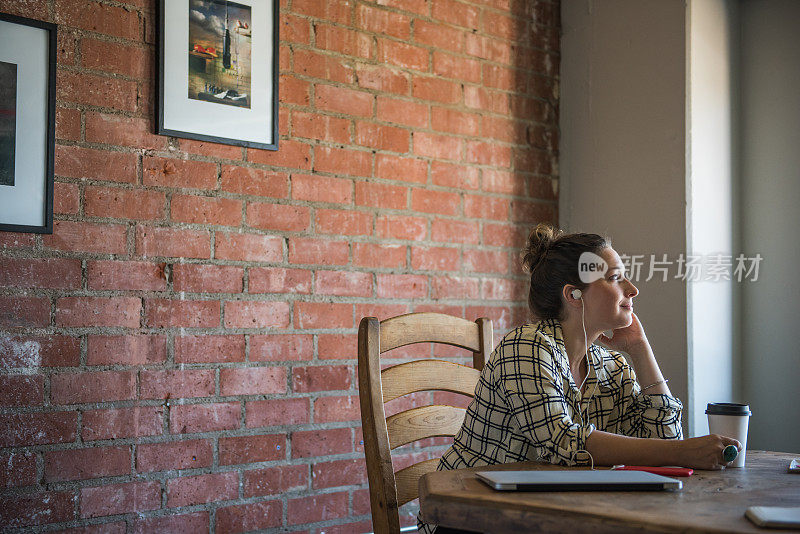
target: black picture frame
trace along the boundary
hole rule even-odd
[[[157,134],[258,149],[278,150],[278,124],[279,0],[159,0],[158,17],[158,59],[156,111]],[[190,9],[215,9],[220,6],[252,16],[249,24],[232,16],[221,34],[200,26],[190,14]],[[250,41],[241,46],[248,49],[249,57],[247,61],[232,60],[236,70],[247,63],[247,81],[243,91],[239,84],[240,76],[231,75],[231,40]],[[203,31],[202,36],[214,35],[221,38],[212,47],[207,40],[191,42],[193,32]],[[247,100],[247,108],[233,101],[243,95]],[[230,26],[236,26],[232,35]],[[236,127],[237,123],[247,127]]]
[[[12,150],[11,156],[4,155],[12,170],[10,183],[0,184],[0,231],[11,232],[51,234],[53,230],[53,207],[54,173],[57,25],[50,23],[0,12],[0,62],[13,66],[13,90],[15,94],[12,130],[12,139],[3,139]],[[12,63],[15,56],[26,58]],[[10,82],[9,76],[2,83]],[[0,100],[0,109],[5,104]],[[8,44],[1,41],[8,38]],[[41,37],[38,31],[45,32]]]

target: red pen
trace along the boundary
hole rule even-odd
[[[619,465],[615,465],[610,469],[615,470],[622,470],[643,471],[652,473],[658,475],[676,477],[687,477],[693,475],[693,469],[681,467],[661,467],[641,466]]]

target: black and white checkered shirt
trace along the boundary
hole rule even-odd
[[[594,429],[628,436],[644,438],[681,439],[681,403],[677,398],[663,394],[642,394],[635,373],[620,353],[595,345],[589,348],[590,363],[584,396],[579,390],[571,374],[560,323],[556,320],[546,320],[535,324],[524,325],[507,334],[493,352],[482,372],[462,426],[452,445],[442,456],[437,470],[443,470],[522,461],[540,461],[563,465],[589,465],[588,454],[584,452],[586,439]],[[433,532],[430,525],[420,524],[420,532]]]

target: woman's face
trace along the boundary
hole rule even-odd
[[[602,250],[601,256],[607,264],[608,268],[603,277],[589,284],[583,292],[583,299],[587,324],[596,330],[607,330],[627,327],[631,324],[633,311],[633,298],[638,294],[638,290],[626,277],[624,267],[616,251],[609,247]]]

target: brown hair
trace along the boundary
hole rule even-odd
[[[580,255],[585,252],[591,252],[600,255],[603,249],[611,246],[611,239],[596,234],[578,233],[568,234],[548,224],[538,224],[530,233],[522,258],[524,268],[531,276],[528,302],[530,310],[536,320],[563,319],[561,294],[563,286],[570,284],[582,290],[587,286],[580,280],[578,266]]]

